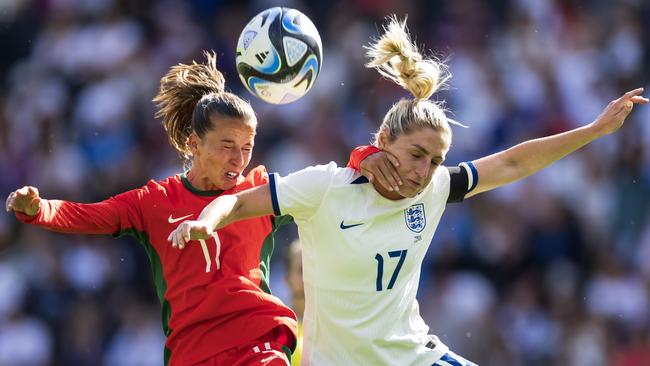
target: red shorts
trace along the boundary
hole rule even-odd
[[[290,361],[291,351],[288,344],[293,344],[294,342],[292,333],[285,326],[280,326],[265,334],[252,342],[226,350],[194,365],[195,366],[290,366]]]

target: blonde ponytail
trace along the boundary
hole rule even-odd
[[[370,60],[365,66],[374,68],[383,76],[403,87],[407,90],[417,99],[429,99],[445,82],[449,77],[446,66],[441,62],[432,58],[424,58],[419,51],[417,45],[413,43],[406,27],[406,19],[399,21],[396,16],[391,16],[387,25],[384,26],[384,34],[374,43],[367,47],[367,55]]]
[[[407,133],[417,128],[429,127],[452,135],[449,123],[444,111],[443,102],[436,102],[429,100],[433,93],[440,89],[451,76],[444,63],[433,58],[424,58],[419,51],[416,44],[412,42],[406,27],[406,19],[400,22],[395,15],[388,18],[388,24],[383,27],[384,33],[377,41],[366,47],[369,60],[365,67],[376,69],[381,75],[403,87],[413,95],[415,99],[403,99],[394,104],[386,114],[379,129],[375,134],[375,143],[377,143],[380,133],[385,130],[392,142],[400,135]]]

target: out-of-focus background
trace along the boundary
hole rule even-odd
[[[215,49],[231,90],[252,100],[235,75],[234,56],[238,33],[251,17],[269,6],[284,5],[299,9],[314,21],[324,42],[324,65],[314,89],[302,100],[286,106],[271,106],[252,99],[260,121],[253,162],[284,174],[315,163],[334,161],[344,165],[351,148],[368,142],[390,105],[406,93],[364,67],[363,47],[377,31],[387,14],[409,15],[408,23],[418,43],[448,61],[453,76],[449,90],[436,94],[468,129],[456,128],[448,166],[493,153],[523,140],[563,131],[592,121],[609,101],[637,86],[650,86],[650,2],[643,0],[433,0],[257,1],[0,0],[0,195],[4,198],[13,190],[27,184],[39,187],[42,197],[93,202],[181,171],[182,163],[167,142],[151,103],[161,77],[172,64],[202,59],[201,49]],[[483,365],[650,365],[650,107],[637,107],[620,132],[594,143],[527,180],[448,207],[423,265],[419,298],[421,312],[433,332],[458,353]],[[163,337],[147,256],[135,239],[54,234],[20,224],[10,214],[0,214],[0,365],[161,365]],[[296,230],[282,231],[272,267],[272,289],[289,304],[283,257]]]

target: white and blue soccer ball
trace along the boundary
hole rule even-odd
[[[313,86],[319,74],[322,62],[322,45],[320,36],[316,28],[310,19],[298,10],[282,7],[274,7],[263,11],[257,15],[245,26],[238,40],[236,63],[238,73],[244,85],[252,94],[269,103],[276,104],[284,104],[292,102],[304,96]]]

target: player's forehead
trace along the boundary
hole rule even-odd
[[[444,157],[448,151],[451,144],[451,137],[449,133],[443,130],[435,130],[431,128],[423,127],[397,136],[395,143],[400,149],[416,150],[423,154],[428,155],[432,157],[436,156],[440,156]]]
[[[243,119],[219,116],[213,116],[211,119],[212,125],[210,130],[205,134],[205,138],[213,142],[231,142],[244,144],[253,143],[256,133],[255,127],[247,123]]]

